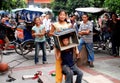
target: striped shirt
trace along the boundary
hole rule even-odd
[[[83,38],[86,43],[93,43],[93,26],[92,22],[88,21],[86,24],[82,22],[79,29],[79,32],[82,31],[90,30],[90,34],[86,35],[82,35],[81,38]]]

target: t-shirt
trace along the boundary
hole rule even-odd
[[[51,26],[51,22],[50,19],[46,19],[46,17],[43,21],[43,25],[45,26],[45,30],[48,31],[49,31],[51,27],[49,26]]]
[[[33,26],[32,30],[36,32],[34,33],[41,33],[44,28],[45,28],[44,25],[40,25],[40,27],[34,26]],[[46,41],[45,36],[40,36],[42,37],[38,36],[35,36],[35,42],[42,42]]]
[[[5,24],[0,23],[0,39],[4,39],[4,38],[6,34],[6,28]]]
[[[120,38],[120,37],[119,37],[118,37],[120,33],[120,20],[117,20],[115,24],[112,20],[111,20],[109,24],[109,26],[111,30],[111,35],[118,39],[119,38]]]
[[[66,65],[70,67],[74,65],[73,54],[73,48],[72,48],[62,51],[61,52],[62,65]]]
[[[80,37],[84,39],[83,40],[87,43],[92,43],[93,41],[93,26],[92,22],[88,21],[86,24],[82,22],[80,26],[79,31],[83,31],[90,30],[90,34],[86,35],[83,35]]]
[[[102,31],[108,32],[108,26],[110,21],[108,20],[103,19],[102,22],[102,27],[101,25]]]

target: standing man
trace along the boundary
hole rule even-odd
[[[81,23],[78,34],[81,36],[80,41],[80,43],[78,47],[79,51],[83,50],[82,49],[82,46],[85,45],[87,49],[88,53],[88,59],[89,65],[90,67],[94,67],[93,63],[94,59],[94,55],[93,46],[93,27],[92,23],[87,19],[89,18],[87,14],[83,14],[82,17],[83,22]]]
[[[52,49],[51,40],[49,36],[47,34],[50,30],[51,28],[51,24],[50,15],[48,14],[46,14],[45,18],[43,20],[43,24],[45,27],[46,33],[46,38],[48,43],[50,47],[50,49]]]
[[[46,14],[45,18],[43,20],[43,24],[45,27],[46,31],[49,31],[50,30],[51,22],[49,14]]]
[[[42,14],[40,17],[40,18],[43,24],[43,22],[44,18],[45,20],[46,14]]]
[[[9,40],[7,36],[6,30],[6,26],[5,21],[6,23],[6,18],[2,18],[1,20],[0,27],[0,39],[4,40],[5,42],[5,47],[3,53],[5,55],[7,55],[7,52],[6,51],[9,45]]]

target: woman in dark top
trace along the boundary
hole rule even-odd
[[[117,15],[114,13],[111,15],[112,19],[110,22],[109,26],[111,31],[111,35],[112,45],[112,50],[113,54],[115,57],[119,55],[119,47],[120,43],[119,45],[120,39],[119,35],[120,33],[120,22],[117,18]]]

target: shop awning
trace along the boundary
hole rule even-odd
[[[74,10],[78,11],[91,13],[96,13],[107,10],[104,8],[100,8],[90,7],[86,7],[84,8],[77,8]]]

